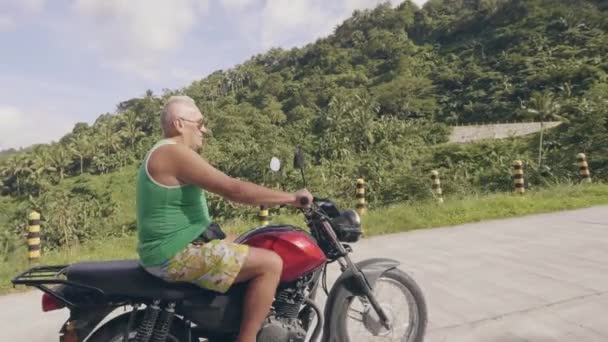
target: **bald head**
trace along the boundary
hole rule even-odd
[[[193,99],[188,96],[171,96],[167,101],[164,107],[161,114],[161,127],[163,131],[164,136],[168,137],[174,134],[174,129],[173,122],[179,118],[190,113],[194,111],[199,111]]]
[[[187,96],[172,96],[167,101],[161,113],[161,125],[165,139],[170,139],[175,142],[183,144],[195,150],[200,149],[203,145],[204,135],[209,132],[205,124],[203,116],[201,112],[196,105],[193,99]]]

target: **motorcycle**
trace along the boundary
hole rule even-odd
[[[257,336],[258,342],[293,342],[316,341],[329,342],[368,341],[399,341],[416,342],[423,341],[427,322],[427,309],[422,291],[413,279],[398,268],[399,261],[385,258],[374,258],[354,263],[349,256],[352,251],[350,244],[359,241],[361,236],[361,221],[357,212],[351,209],[340,211],[332,200],[314,198],[309,207],[301,210],[309,230],[286,224],[273,224],[255,228],[238,237],[235,242],[272,250],[282,257],[284,266],[271,310]],[[247,283],[236,284],[222,294],[184,283],[168,283],[147,273],[135,259],[99,262],[82,262],[66,265],[33,267],[12,279],[13,284],[35,287],[44,292],[42,299],[42,308],[45,312],[66,307],[71,311],[69,317],[60,329],[59,340],[63,342],[178,341],[183,342],[206,341],[211,342],[234,341],[240,326],[242,305]],[[334,262],[338,263],[341,273],[329,291],[327,287],[327,266]],[[320,286],[327,296],[323,313],[315,300]],[[300,169],[305,184],[303,157],[299,150],[294,157],[294,166]],[[270,166],[275,172],[280,166],[280,161],[274,157]],[[125,307],[125,312],[107,320],[119,307]]]

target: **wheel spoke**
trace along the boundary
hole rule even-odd
[[[364,311],[361,311],[350,308],[349,311],[355,312],[356,313],[362,316],[364,313]]]
[[[392,325],[390,331],[384,328],[374,310],[369,307],[369,301],[365,297],[353,297],[346,308],[344,325],[346,337],[345,341],[398,341],[411,342],[422,328],[418,326],[421,321],[418,304],[416,298],[405,284],[397,278],[381,276],[376,283],[373,292],[376,299],[391,321]],[[352,312],[359,316],[354,318]],[[426,322],[425,316],[422,322]],[[354,299],[359,298],[359,302]],[[359,310],[362,305],[363,310]]]
[[[354,317],[349,315],[348,317],[359,322],[363,322],[363,319],[362,318]]]

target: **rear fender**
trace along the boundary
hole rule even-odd
[[[89,340],[100,341],[106,342],[108,337],[106,333],[116,331],[119,327],[121,332],[123,332],[130,320],[133,313],[133,308],[131,310],[116,316],[109,320],[99,327],[89,336],[88,335]],[[172,319],[170,331],[180,342],[187,342],[188,331],[190,330],[190,325],[185,322],[180,316],[176,315]],[[143,320],[145,316],[145,309],[138,309],[134,316],[134,320],[132,324],[131,331],[136,331]],[[190,341],[198,340],[198,336],[194,335],[191,330]],[[79,339],[81,342],[83,339]]]
[[[105,317],[118,307],[117,305],[109,305],[106,299],[98,293],[90,289],[70,284],[63,284],[49,288],[44,286],[44,291],[60,301],[69,308],[70,316],[64,323],[60,330],[61,335],[65,334],[69,322],[75,331],[80,340],[84,340]]]
[[[347,270],[336,280],[328,296],[324,312],[326,319],[324,326],[324,330],[322,342],[338,342],[336,333],[341,315],[335,310],[340,310],[340,305],[349,297],[363,295],[364,293],[358,284],[357,277],[360,276],[351,270]],[[356,267],[360,270],[365,280],[372,289],[376,282],[381,275],[389,270],[397,267],[401,263],[395,260],[384,258],[374,258],[355,263]]]
[[[102,307],[82,307],[71,309],[69,319],[65,322],[60,331],[62,336],[66,331],[70,321],[80,341],[84,341],[91,333],[98,324],[116,308],[114,307],[109,307],[106,306]]]

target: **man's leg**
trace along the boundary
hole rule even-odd
[[[282,259],[275,252],[264,249],[250,247],[249,252],[243,265],[235,281],[237,283],[239,282],[250,281],[248,286],[243,309],[244,313],[239,336],[236,342],[255,342],[257,334],[264,320],[269,312],[280,278],[283,266]]]

